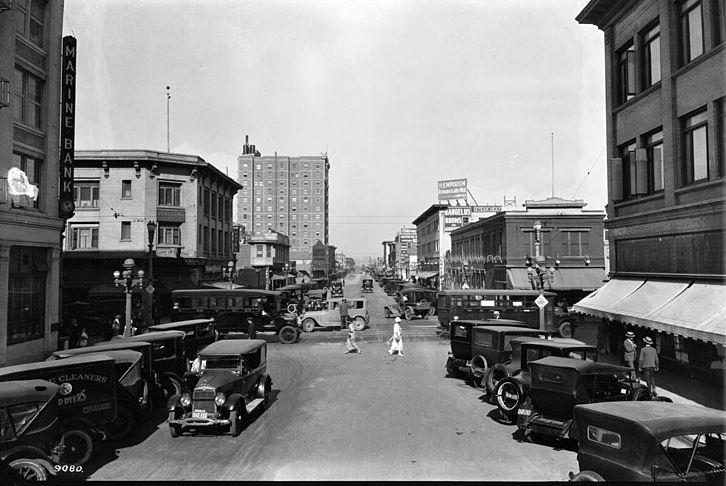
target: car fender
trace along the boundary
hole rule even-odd
[[[237,409],[241,403],[243,408],[245,407],[246,403],[244,398],[241,394],[237,393],[232,393],[227,399],[223,407],[229,411]]]
[[[62,421],[63,430],[66,431],[76,429],[80,429],[89,432],[94,440],[106,440],[106,433],[93,423],[81,417],[70,417]]]
[[[175,394],[170,397],[167,402],[167,409],[169,412],[173,412],[177,410],[178,409],[183,409],[183,408],[180,402],[181,398],[181,395],[177,394]]]

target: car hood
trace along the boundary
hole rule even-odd
[[[224,388],[229,384],[240,378],[238,375],[232,371],[216,371],[203,373],[196,385],[195,388],[201,388],[201,387],[217,389]]]

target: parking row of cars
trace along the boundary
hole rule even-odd
[[[465,378],[473,386],[485,388],[489,401],[496,404],[501,422],[517,425],[520,440],[536,441],[545,438],[568,441],[579,446],[578,459],[581,471],[570,475],[571,480],[650,481],[724,481],[723,453],[726,442],[726,412],[693,405],[667,403],[670,399],[651,394],[645,385],[630,377],[627,368],[598,361],[597,348],[571,338],[552,337],[551,332],[527,328],[526,323],[507,320],[453,320],[450,324],[449,333],[451,348],[445,367],[447,376]]]

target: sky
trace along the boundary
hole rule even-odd
[[[438,201],[437,180],[467,178],[471,204],[485,205],[544,198],[555,197],[585,200],[587,209],[602,210],[607,202],[606,171],[604,45],[603,32],[574,20],[588,0],[110,0],[65,0],[64,34],[78,38],[76,149],[130,149],[167,150],[167,85],[169,89],[169,136],[171,152],[198,155],[235,179],[246,134],[263,155],[303,156],[327,153],[330,161],[330,244],[361,263],[382,255],[381,241],[394,239],[398,231]]]

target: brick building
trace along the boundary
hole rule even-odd
[[[444,257],[449,250],[451,240],[445,231],[444,220],[444,213],[449,206],[444,204],[433,204],[412,222],[416,229],[417,246],[418,278],[424,283],[428,282],[432,286],[436,288],[447,288],[440,278],[445,275],[444,264]]]

